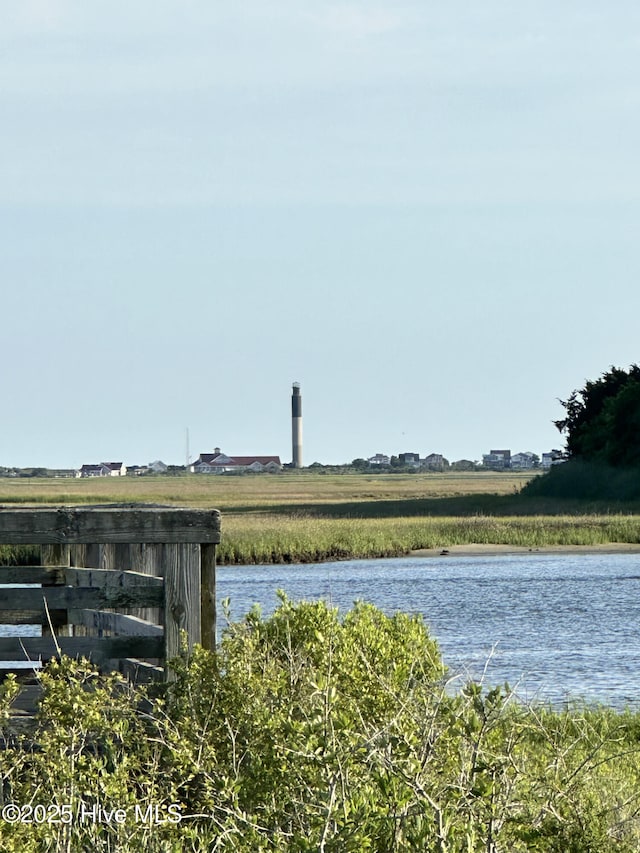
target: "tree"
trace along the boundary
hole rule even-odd
[[[566,434],[566,456],[584,461],[603,462],[615,467],[623,467],[640,464],[640,444],[637,439],[640,432],[640,366],[633,364],[628,371],[613,366],[595,381],[587,381],[583,388],[574,390],[566,401],[560,401],[566,412],[566,417],[554,422],[559,431]]]
[[[450,466],[452,471],[472,471],[476,469],[477,465],[476,463],[470,460],[463,459],[452,462]]]
[[[351,466],[357,470],[365,470],[369,469],[370,465],[366,459],[362,458],[357,458],[352,461]]]

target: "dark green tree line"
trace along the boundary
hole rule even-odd
[[[565,417],[554,422],[557,428],[566,435],[566,453],[568,458],[591,462],[605,463],[614,467],[640,466],[640,366],[633,364],[628,371],[613,366],[598,379],[586,382],[583,388],[574,390],[566,401],[560,401],[565,410]]]

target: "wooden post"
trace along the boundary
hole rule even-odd
[[[84,567],[88,565],[86,561],[86,552],[87,546],[82,544],[75,544],[71,546],[70,565],[76,567]]]
[[[157,545],[141,543],[138,543],[129,545],[130,570],[139,572],[153,576],[160,576],[161,546]],[[163,609],[157,608],[139,608],[131,612],[137,617],[160,625],[164,625],[164,613]]]
[[[200,546],[201,552],[201,643],[203,648],[213,651],[216,646],[216,544],[204,544]]]
[[[114,567],[121,571],[124,570],[131,570],[130,559],[130,544],[126,543],[119,543],[114,546]]]
[[[198,544],[186,544],[162,545],[162,573],[165,581],[165,654],[167,662],[178,655],[180,651],[180,636],[182,631],[186,631],[188,648],[201,641],[200,548]]]
[[[99,547],[100,558],[99,563],[99,569],[105,569],[112,570],[117,568],[116,555],[116,548],[119,547],[115,544],[110,543],[108,544],[101,544]]]
[[[70,546],[67,544],[50,544],[41,546],[41,561],[43,566],[58,566],[69,567],[70,563]],[[71,636],[73,632],[73,628],[68,623],[57,627],[57,633],[61,636]],[[42,624],[42,636],[51,636],[52,632],[48,624]]]
[[[69,567],[70,563],[70,549],[69,545],[63,544],[50,544],[41,546],[41,555],[42,565],[47,566],[58,566]]]
[[[101,568],[101,562],[100,545],[93,543],[84,545],[85,550],[84,557],[83,566],[91,568]]]

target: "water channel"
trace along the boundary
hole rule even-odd
[[[219,602],[229,597],[232,619],[239,619],[257,602],[266,617],[278,604],[276,590],[283,589],[293,600],[324,598],[344,612],[357,600],[369,601],[388,613],[399,610],[422,615],[452,674],[479,679],[483,677],[489,686],[508,682],[524,700],[537,700],[559,704],[574,699],[640,709],[640,556],[629,554],[558,555],[534,554],[493,557],[415,557],[286,566],[217,567],[217,592],[220,624],[224,622]]]

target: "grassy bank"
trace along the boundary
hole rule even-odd
[[[219,563],[311,562],[334,559],[386,557],[403,555],[417,549],[440,549],[458,545],[489,544],[536,548],[573,545],[594,546],[612,543],[640,543],[640,516],[610,516],[582,515],[492,517],[488,516],[429,518],[402,517],[392,518],[325,518],[313,516],[288,517],[266,514],[256,517],[229,514],[223,518],[223,539],[218,551]]]
[[[640,507],[637,503],[603,502],[559,498],[519,493],[533,475],[497,472],[401,475],[341,474],[304,471],[271,476],[191,476],[73,480],[0,480],[0,505],[148,503],[222,509],[223,540],[218,552],[221,563],[309,562],[331,559],[397,556],[422,548],[447,548],[454,545],[491,544],[537,548],[558,546],[640,542]]]

